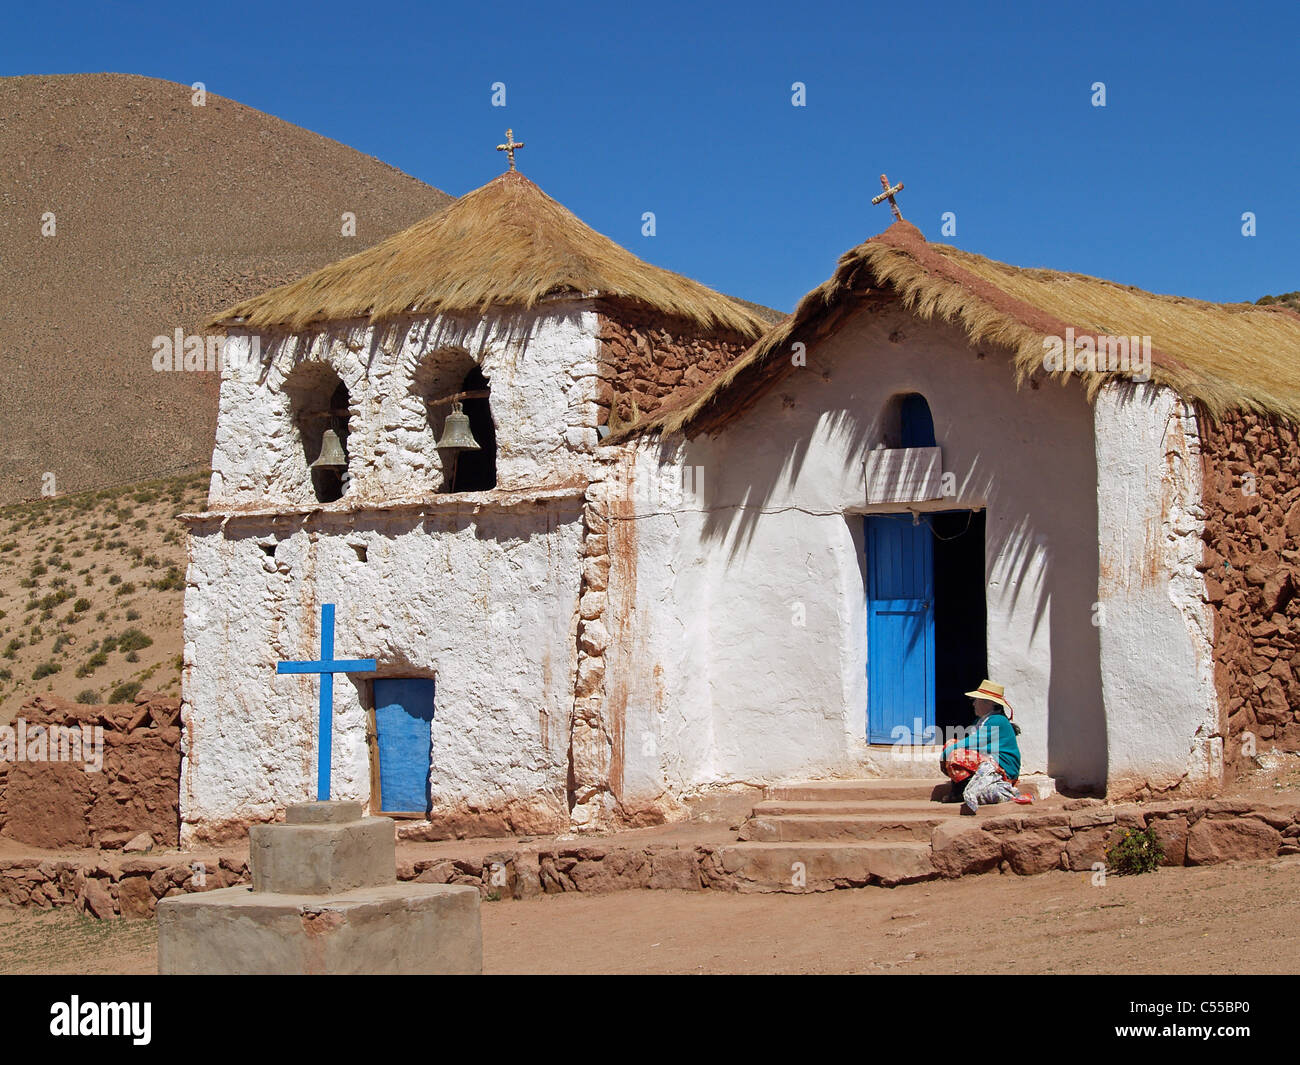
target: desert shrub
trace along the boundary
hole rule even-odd
[[[3,657],[11,659],[16,658],[16,653],[24,644],[23,640],[18,637],[14,637],[8,642],[3,653]]]
[[[137,628],[130,628],[117,637],[117,650],[141,650],[153,645],[152,637],[147,636]]]
[[[37,666],[32,675],[32,680],[39,680],[56,673],[61,670],[61,666],[51,661],[47,661]]]
[[[117,574],[112,574],[109,578],[108,582],[110,586],[120,584],[122,580],[121,576]]]
[[[140,612],[133,608],[127,610],[125,617],[127,621],[132,621],[139,620],[141,616]]]
[[[76,702],[83,704],[98,704],[100,701],[99,693],[93,689],[84,689],[76,695]]]
[[[118,587],[115,592],[115,596],[127,596],[135,593],[136,587],[133,582],[126,582]]]
[[[87,599],[83,597],[77,599],[73,606],[74,613],[83,613],[90,609],[92,603]]]
[[[1122,838],[1110,847],[1106,854],[1108,870],[1118,875],[1135,875],[1154,871],[1163,859],[1163,849],[1153,827],[1141,829],[1129,829]]]
[[[139,656],[136,651],[132,651],[126,654],[125,659],[127,662],[134,663],[139,661]]]
[[[108,698],[109,703],[119,703],[133,701],[143,685],[137,681],[120,683],[113,689]]]
[[[151,646],[153,642],[152,638],[137,628],[132,627],[124,631],[116,640],[118,649],[126,652],[139,650]]]
[[[111,653],[118,649],[118,637],[112,636],[104,638],[100,648],[105,653]]]
[[[159,590],[183,590],[185,585],[184,575],[178,567],[170,566],[162,578],[150,582],[150,587]]]
[[[81,678],[91,675],[97,668],[106,664],[108,660],[107,655],[101,651],[94,654],[76,670],[76,677]]]
[[[63,588],[45,595],[39,602],[39,605],[42,610],[51,610],[74,596],[71,589]]]

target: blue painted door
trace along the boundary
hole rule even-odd
[[[430,679],[400,678],[384,678],[373,681],[381,808],[384,812],[423,813],[429,810],[429,778],[431,762],[431,724],[434,713],[434,681]]]
[[[928,728],[935,723],[934,592],[933,549],[930,527],[924,522],[914,525],[910,515],[873,515],[866,518],[865,535],[868,623],[867,629],[868,739],[870,743],[897,743],[894,728],[905,725],[914,742],[921,742],[915,730]]]

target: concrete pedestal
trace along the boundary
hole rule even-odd
[[[157,906],[159,970],[160,974],[478,974],[483,966],[479,889],[469,886],[396,883],[394,825],[389,818],[362,818],[359,803],[331,802],[290,806],[284,824],[254,826],[250,831],[252,885],[163,899]]]

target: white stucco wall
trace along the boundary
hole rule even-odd
[[[981,359],[958,331],[894,312],[858,313],[808,352],[808,360],[716,438],[689,442],[661,468],[657,445],[643,445],[631,483],[635,582],[617,579],[632,563],[612,567],[611,614],[628,619],[607,657],[607,694],[624,704],[625,798],[631,805],[712,785],[863,773],[872,753],[866,742],[866,626],[862,513],[903,509],[866,504],[862,459],[880,437],[880,419],[891,396],[917,390],[929,400],[945,471],[955,474],[956,496],[919,509],[985,508],[989,675],[1006,686],[1020,725],[1024,772],[1045,771],[1075,787],[1098,787],[1105,781],[1107,752],[1097,631],[1091,621],[1097,590],[1097,490],[1092,411],[1078,387],[1016,388],[1007,355],[991,350]],[[646,487],[655,480],[681,481],[677,461],[694,470],[700,492],[676,506]],[[936,766],[923,763],[915,775],[932,775]]]
[[[248,358],[249,336],[232,335],[222,379],[210,501],[212,507],[315,503],[305,456],[284,382],[297,367],[314,362],[330,365],[350,392],[348,502],[377,501],[438,490],[440,466],[435,434],[450,408],[439,408],[432,427],[422,399],[410,392],[416,369],[426,354],[448,348],[466,348],[489,379],[497,442],[497,485],[504,489],[562,482],[581,476],[596,438],[597,314],[583,302],[546,303],[533,311],[481,319],[439,317],[408,320],[393,328],[358,325],[300,336],[262,337],[260,357]]]
[[[435,677],[436,686],[431,787],[435,809],[461,810],[469,803],[486,810],[514,805],[566,816],[567,733],[576,664],[575,630],[580,568],[580,499],[479,511],[460,510],[323,519],[312,523],[251,521],[223,530],[217,521],[198,524],[192,536],[185,619],[185,712],[187,748],[182,765],[181,810],[184,840],[221,822],[272,817],[287,804],[315,797],[318,677],[275,674],[276,660],[319,658],[319,603],[336,603],[336,656],[377,658],[380,675]],[[364,681],[339,675],[334,686],[333,796],[370,801]]]
[[[239,364],[237,338],[232,368],[224,373],[208,516],[193,519],[186,599],[184,701],[187,746],[182,767],[182,837],[189,842],[227,822],[274,817],[279,808],[314,796],[318,678],[275,675],[276,660],[319,657],[319,604],[332,601],[337,607],[336,655],[377,658],[380,676],[434,676],[437,684],[431,784],[435,810],[478,814],[507,809],[516,823],[567,817],[566,778],[576,659],[577,604],[581,574],[582,497],[596,441],[597,318],[587,304],[569,301],[480,321],[416,320],[393,333],[368,327],[265,342],[262,361]],[[466,348],[490,379],[498,448],[496,491],[440,497],[435,437],[421,399],[410,393],[411,377],[425,352],[451,346]],[[350,485],[342,500],[317,503],[283,381],[303,361],[328,361],[350,390]],[[370,780],[365,731],[366,682],[339,676],[335,682],[333,795],[369,801]]]
[[[1101,554],[1099,600],[1104,610],[1100,627],[1111,791],[1121,791],[1147,785],[1162,789],[1181,782],[1193,785],[1217,784],[1222,772],[1222,739],[1218,734],[1218,707],[1213,675],[1213,616],[1198,566],[1203,554],[1202,466],[1195,417],[1171,390],[1154,386],[1128,387],[1110,386],[1099,395],[1095,409],[1098,473],[1098,511]]]

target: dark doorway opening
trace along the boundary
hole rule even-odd
[[[471,434],[480,446],[478,450],[464,450],[456,455],[454,476],[449,490],[453,492],[469,492],[490,490],[496,486],[496,443],[495,428],[490,409],[490,396],[464,400],[462,409],[469,420]],[[476,366],[466,375],[460,391],[489,391],[489,382],[480,368]]]
[[[935,724],[941,729],[974,723],[971,700],[964,693],[976,688],[987,674],[987,623],[985,561],[985,511],[949,511],[925,515],[933,535],[935,635]]]

